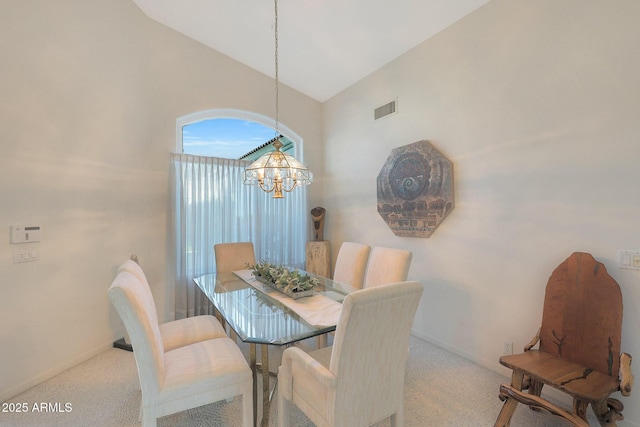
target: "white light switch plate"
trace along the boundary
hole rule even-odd
[[[619,268],[626,269],[640,270],[640,251],[623,250],[619,250],[619,255],[618,259],[619,263]]]
[[[37,249],[35,245],[27,245],[29,246],[20,245],[19,247],[15,247],[13,251],[13,264],[39,261],[39,254]]]

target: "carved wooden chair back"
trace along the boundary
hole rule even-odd
[[[554,270],[547,284],[544,303],[542,324],[540,334],[540,350],[610,376],[617,378],[619,371],[623,306],[621,293],[618,283],[608,274],[604,265],[596,261],[589,253],[574,253]]]

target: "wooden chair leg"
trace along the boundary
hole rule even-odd
[[[542,388],[543,390],[544,383],[538,380],[530,379],[530,381],[528,389],[529,394],[539,397],[541,396]],[[534,411],[540,411],[540,407],[530,406],[529,408]]]
[[[544,385],[541,381],[535,380],[532,379],[530,383],[529,389],[529,393],[536,396],[541,396],[541,393]]]
[[[517,406],[518,401],[503,394],[502,391],[503,386],[501,386],[501,390],[500,397],[504,402],[503,406],[499,414],[494,427],[509,427],[511,418]],[[512,374],[511,387],[521,391],[522,388],[524,374],[514,371]]]
[[[616,427],[617,425],[616,421],[625,419],[623,415],[622,416],[623,404],[618,399],[610,398],[603,401],[595,403],[592,403],[592,408],[601,426],[612,427]]]
[[[512,387],[503,384],[500,388],[500,396],[508,398],[504,405],[510,401],[520,402],[527,405],[538,407],[552,414],[565,419],[577,427],[590,427],[586,420],[581,418],[575,414],[563,409],[540,397],[525,393]],[[508,426],[508,424],[497,424],[500,420],[500,416],[495,426]],[[507,421],[507,423],[510,421],[511,413]]]
[[[587,419],[587,409],[589,402],[587,402],[577,398],[573,398],[573,413],[575,414],[586,421]]]

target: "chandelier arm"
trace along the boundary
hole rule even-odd
[[[297,182],[295,179],[293,185],[291,188],[288,188],[283,185],[282,189],[286,192],[292,192],[297,186]]]
[[[264,192],[269,193],[273,192],[275,190],[276,186],[275,182],[274,185],[269,189],[266,188],[263,183],[260,183],[259,186]]]

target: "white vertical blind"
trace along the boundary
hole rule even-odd
[[[249,162],[238,160],[196,156],[184,154],[172,154],[174,223],[173,230],[175,244],[176,272],[176,284],[175,307],[176,319],[211,312],[211,308],[206,297],[200,293],[192,279],[200,275],[215,272],[215,258],[213,248],[216,243],[253,241],[257,259],[302,268],[304,264],[307,235],[307,187],[296,188],[292,193],[286,193],[284,199],[273,199],[269,193],[265,193],[257,187],[242,184],[241,174]]]

